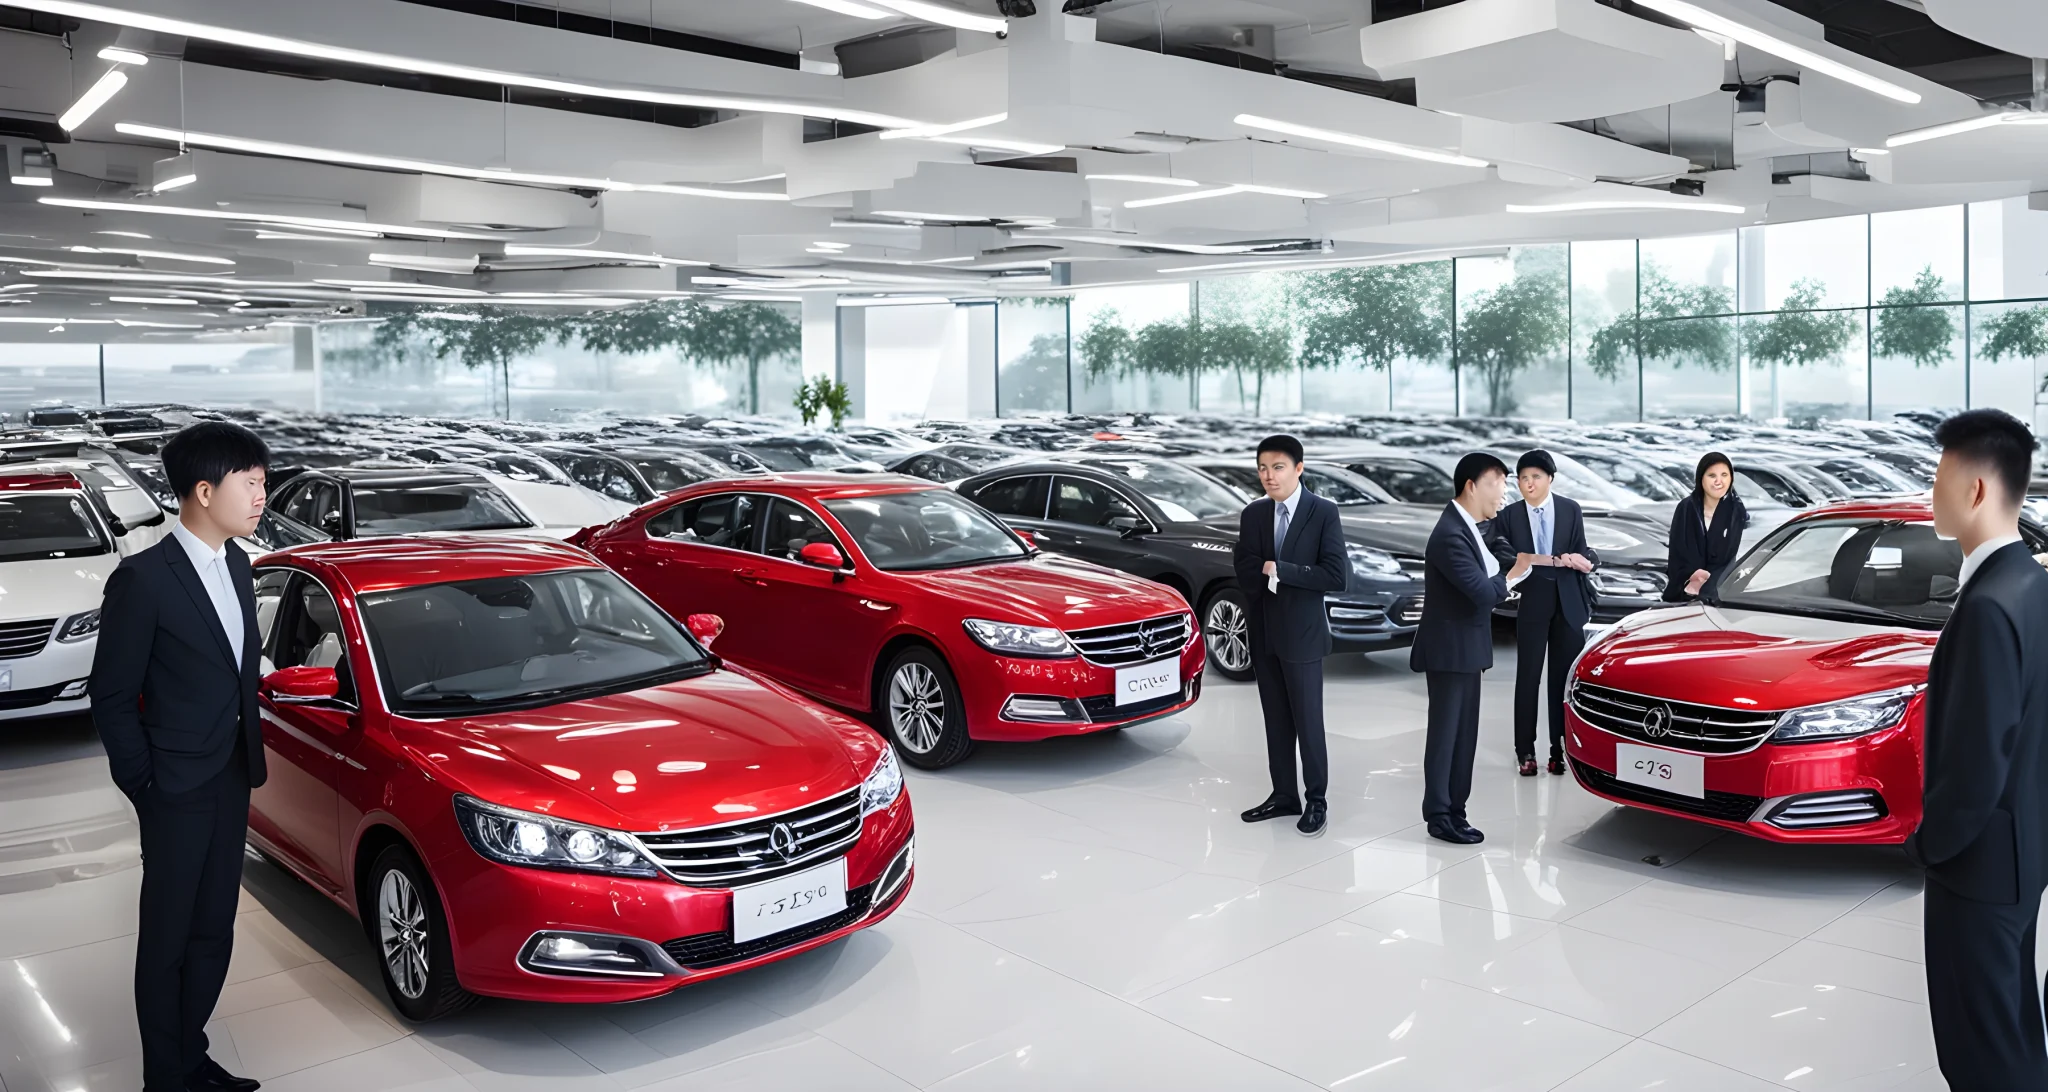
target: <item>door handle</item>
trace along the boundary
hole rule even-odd
[[[763,579],[760,569],[745,569],[733,570],[732,576],[739,581],[765,586],[767,582]]]

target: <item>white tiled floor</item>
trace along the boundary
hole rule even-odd
[[[1510,668],[1490,676],[1472,819],[1489,834],[1483,847],[1431,842],[1418,823],[1422,688],[1399,653],[1329,661],[1332,826],[1322,839],[1303,839],[1285,822],[1246,827],[1236,815],[1266,793],[1263,741],[1253,688],[1214,681],[1193,714],[1106,737],[1032,746],[987,746],[956,770],[910,778],[919,816],[919,882],[907,907],[887,923],[826,950],[636,1006],[598,1008],[489,1002],[444,1024],[410,1027],[385,1006],[369,946],[344,914],[270,867],[251,859],[231,980],[211,1027],[219,1059],[277,1092],[674,1090],[1343,1089],[1743,1092],[1773,1088],[1938,1091],[1921,968],[1919,878],[1894,850],[1783,848],[1604,805],[1560,777],[1515,778],[1509,759]],[[0,728],[0,1092],[130,1092],[140,1076],[129,989],[137,874],[132,813],[110,786],[89,727],[73,722]]]

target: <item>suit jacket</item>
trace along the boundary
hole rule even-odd
[[[1256,500],[1243,510],[1233,561],[1238,584],[1247,601],[1253,652],[1269,654],[1286,661],[1314,661],[1330,654],[1332,646],[1324,611],[1324,593],[1345,589],[1350,570],[1338,506],[1298,486],[1301,496],[1284,543],[1274,544],[1274,503],[1270,497]],[[1270,593],[1263,567],[1267,560],[1276,561],[1279,591]]]
[[[1712,574],[1700,590],[1699,601],[1718,603],[1720,583],[1741,551],[1743,534],[1748,522],[1746,509],[1731,491],[1717,506],[1710,526],[1703,526],[1703,504],[1697,497],[1689,496],[1677,504],[1670,530],[1666,588],[1662,597],[1669,602],[1689,602],[1685,587],[1694,572],[1703,569]]]
[[[266,774],[257,699],[257,677],[261,654],[250,564],[245,552],[231,542],[224,554],[243,609],[244,625],[241,662],[237,663],[213,602],[182,543],[168,535],[155,546],[124,559],[106,582],[100,629],[89,684],[93,720],[106,750],[116,786],[132,797],[153,783],[166,795],[201,788],[226,767],[239,740],[244,746],[251,786],[262,785]]]
[[[1492,551],[1503,569],[1511,568],[1518,553],[1537,553],[1532,519],[1527,501],[1516,501],[1502,509],[1490,523],[1493,532]],[[1568,624],[1577,629],[1586,625],[1591,618],[1595,599],[1589,577],[1570,568],[1544,566],[1531,568],[1528,581],[1553,580],[1558,588],[1558,599]],[[1554,555],[1578,553],[1598,567],[1600,557],[1587,543],[1583,510],[1574,500],[1553,494],[1553,522],[1550,553]]]
[[[1492,612],[1509,594],[1505,573],[1512,563],[1501,567],[1501,573],[1488,577],[1484,556],[1455,501],[1447,504],[1426,545],[1424,609],[1411,648],[1411,667],[1414,671],[1476,673],[1489,669],[1493,665]]]
[[[1905,846],[1909,854],[1925,866],[1931,879],[1963,897],[2006,906],[2039,896],[2048,878],[2048,673],[2048,576],[2023,542],[2001,548],[1983,563],[1963,589],[1932,657],[1925,703],[1924,818]]]

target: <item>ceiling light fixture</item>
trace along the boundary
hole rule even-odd
[[[557,257],[620,261],[665,266],[709,266],[710,262],[672,258],[657,254],[641,254],[593,249],[517,244],[509,244],[503,249],[506,257]]]
[[[197,181],[196,165],[192,155],[188,152],[154,162],[151,193],[162,193],[183,187]]]
[[[18,168],[9,173],[11,183],[18,186],[35,187],[50,187],[54,185],[54,157],[46,150],[22,150]]]
[[[2048,123],[2048,115],[2014,110],[2006,110],[1985,113],[1959,120],[1906,131],[1887,137],[1886,148],[1895,148],[2006,124],[2029,125]]]
[[[1684,0],[1635,0],[1642,6],[1686,23],[1696,29],[1713,33],[1816,72],[1904,104],[1917,104],[1923,100],[1920,94],[1840,62],[1828,58],[1769,33],[1708,11]]]
[[[1237,188],[1242,191],[1268,195],[1304,199],[1324,199],[1329,195],[1319,192],[1255,184],[1239,184]]]
[[[1195,187],[1200,185],[1198,181],[1164,176],[1116,174],[1088,174],[1083,176],[1085,180],[1096,181],[1110,181],[1165,185],[1179,187]]]
[[[948,264],[973,261],[977,259],[976,255],[949,257],[927,260],[912,264]]]
[[[315,278],[313,284],[351,289],[408,291],[420,294],[448,296],[483,297],[489,293],[474,289],[401,282],[343,279]]]
[[[198,306],[198,300],[176,297],[161,297],[127,296],[114,295],[108,297],[111,302],[139,304],[185,306]]]
[[[1001,123],[1009,118],[1007,112],[951,123],[946,123],[890,130],[880,134],[880,139],[927,139]]]
[[[1320,269],[1407,263],[1425,260],[1438,260],[1445,257],[1506,254],[1505,247],[1465,247],[1410,251],[1370,258],[1350,258],[1276,259],[1214,263],[1160,268],[1156,272],[1165,273],[1251,269]]]
[[[149,59],[146,55],[136,51],[110,46],[100,50],[97,55],[100,59],[116,63],[137,66],[143,66],[148,64]]]
[[[1849,149],[1850,154],[1855,157],[1864,158],[1875,156],[1890,155],[1890,150],[1883,148],[1859,147]]]
[[[492,240],[493,236],[425,227],[389,225],[282,214],[275,214],[75,198],[43,197],[38,201],[45,205],[91,211],[173,216],[247,223],[282,225],[347,232],[375,232],[380,235],[397,235],[441,239]]]
[[[891,222],[835,218],[829,222],[829,227],[851,229],[877,229],[903,231],[919,231],[921,225]]]
[[[212,265],[231,266],[236,264],[233,260],[206,255],[122,247],[70,246],[68,250],[78,253],[96,253],[117,254],[164,260],[173,260]]]
[[[197,323],[178,323],[125,319],[118,319],[114,322],[123,327],[145,328],[182,329],[203,329],[205,324]]]
[[[895,217],[906,220],[974,223],[1003,218],[976,214],[959,214],[895,210],[873,210],[872,215]]]
[[[1523,214],[1612,211],[1667,211],[1739,214],[1747,211],[1743,205],[1710,202],[1636,201],[1611,199],[1592,200],[1543,204],[1506,204],[1505,212]]]
[[[952,302],[949,298],[941,296],[902,296],[898,297],[841,297],[836,300],[838,307],[862,307],[904,305],[925,305],[948,304]]]
[[[1026,155],[1048,155],[1064,150],[1065,145],[1054,145],[988,137],[962,136],[939,136],[926,138],[933,142],[1005,151],[1011,151]]]
[[[813,247],[837,250],[842,250],[850,248],[852,244],[843,242],[827,241],[816,241],[811,244]]]
[[[926,22],[958,29],[995,34],[1007,34],[1007,20],[975,14],[924,0],[868,0],[875,6],[885,8]]]
[[[757,176],[743,179],[731,180],[723,184],[732,185],[750,184],[770,181],[785,180],[787,176],[786,172]]]
[[[837,13],[870,20],[888,18],[892,17],[895,13],[850,0],[794,0],[794,2]]]
[[[1232,185],[1185,193],[1133,200],[1124,203],[1122,207],[1128,209],[1141,208],[1202,200],[1226,196],[1242,192],[1240,187]]]
[[[367,262],[372,265],[421,271],[464,275],[475,274],[481,259],[475,254],[460,257],[452,256],[373,252],[367,255]]]
[[[103,230],[92,233],[98,235],[103,235],[142,239],[152,239],[151,235],[145,233],[121,230]]]
[[[58,125],[67,132],[74,131],[80,127],[126,85],[128,77],[121,69],[115,68],[106,72],[68,109],[58,119]]]
[[[1248,114],[1239,114],[1233,120],[1235,124],[1249,128],[1340,144],[1385,154],[1456,166],[1485,167],[1490,164],[1485,160],[1446,151],[1291,123]]]

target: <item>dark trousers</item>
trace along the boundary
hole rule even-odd
[[[1996,905],[1964,898],[1931,879],[1927,884],[1924,907],[1925,952],[1930,1011],[1940,1067],[1950,1086],[1958,1092],[2037,1092],[2048,1087],[2048,1043],[2044,1043],[2042,996],[2036,971],[2035,944],[2040,892],[2021,899],[2017,905]]]
[[[1424,766],[1423,816],[1428,821],[1451,819],[1465,821],[1476,748],[1483,672],[1426,672],[1428,706]]]
[[[225,769],[202,788],[170,796],[150,786],[136,797],[143,861],[139,932],[135,972],[136,1011],[144,1055],[144,1088],[149,1091],[183,1089],[188,1075],[206,1059],[209,1044],[204,1030],[222,990],[231,956],[251,792],[246,759],[239,745]]]
[[[1565,723],[1564,694],[1569,667],[1584,645],[1584,628],[1570,624],[1559,598],[1557,579],[1533,575],[1522,584],[1516,621],[1517,667],[1515,702],[1515,749],[1517,757],[1535,756],[1539,697],[1547,654],[1549,740],[1551,753],[1562,754]],[[1577,574],[1568,572],[1564,578],[1576,579]]]
[[[1274,796],[1290,800],[1297,798],[1296,762],[1297,750],[1306,803],[1326,803],[1328,768],[1323,709],[1323,661],[1285,661],[1268,653],[1254,652],[1254,667],[1265,722],[1270,773]]]

